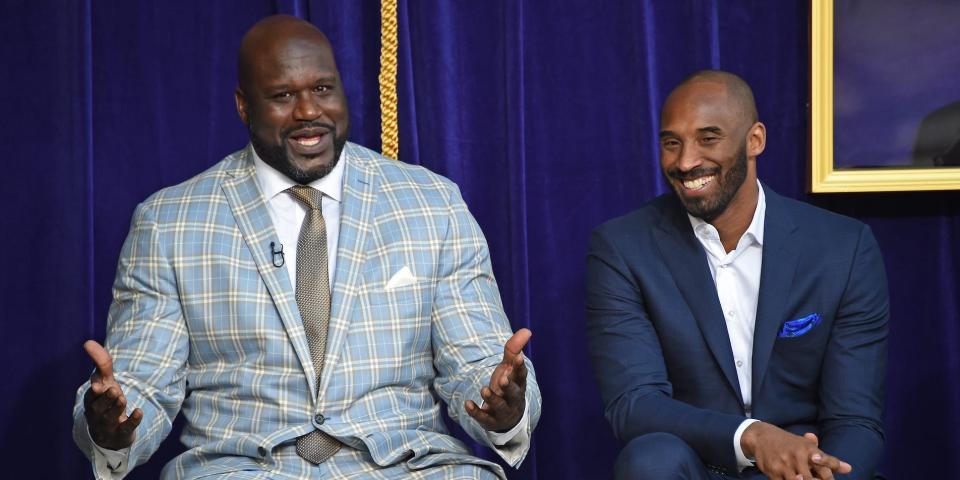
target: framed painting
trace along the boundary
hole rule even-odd
[[[811,0],[810,191],[815,192],[859,192],[949,190],[960,189],[960,44],[957,40],[957,21],[960,17],[960,2],[943,0]]]

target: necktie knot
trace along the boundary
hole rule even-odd
[[[287,189],[287,190],[294,198],[308,209],[313,210],[321,209],[323,193],[320,191],[311,187],[303,185],[296,185]]]

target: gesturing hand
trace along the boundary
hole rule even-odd
[[[834,473],[849,473],[853,470],[849,464],[819,450],[817,436],[809,432],[801,437],[764,422],[755,422],[746,429],[741,438],[741,445],[745,454],[756,459],[757,468],[771,479],[807,480],[815,478],[821,480],[832,480]]]
[[[526,377],[527,373],[522,350],[529,340],[532,334],[530,330],[522,327],[505,343],[503,359],[492,375],[489,385],[481,388],[481,396],[484,402],[482,406],[477,406],[475,402],[469,399],[465,403],[465,408],[468,414],[487,430],[503,432],[509,430],[515,426],[523,416],[525,404]]]
[[[131,446],[135,438],[135,430],[144,416],[139,408],[134,410],[128,417],[126,413],[126,400],[120,387],[113,376],[112,365],[113,359],[101,344],[89,339],[82,347],[97,366],[90,379],[91,385],[84,397],[85,414],[91,437],[101,447],[112,450],[119,450]]]

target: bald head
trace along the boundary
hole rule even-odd
[[[682,93],[699,84],[714,84],[723,88],[729,107],[733,109],[741,119],[750,124],[758,121],[758,115],[752,90],[748,84],[740,77],[732,73],[719,70],[702,70],[689,76],[672,91],[668,99]]]
[[[330,57],[330,62],[334,63],[332,50],[329,40],[319,29],[312,24],[296,17],[285,15],[274,15],[261,20],[248,30],[242,40],[238,55],[238,81],[241,89],[246,90],[254,77],[253,73],[258,65],[275,57],[278,50],[293,42],[297,43],[310,44]]]

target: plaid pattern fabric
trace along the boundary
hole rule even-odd
[[[190,449],[166,466],[164,478],[187,478],[216,472],[267,471],[275,477],[308,478],[310,473],[347,465],[353,452],[367,452],[369,460],[349,468],[357,471],[400,464],[413,471],[438,465],[474,464],[504,477],[501,467],[472,456],[464,444],[447,434],[434,393],[446,402],[448,414],[476,440],[488,444],[484,430],[462,409],[465,399],[480,401],[479,391],[501,359],[503,344],[511,333],[501,305],[484,238],[453,183],[422,168],[384,158],[360,146],[348,143],[341,161],[346,161],[335,277],[324,366],[317,376],[287,270],[272,265],[270,241],[278,241],[247,149],[235,153],[191,180],[156,193],[138,206],[120,258],[108,322],[107,346],[130,407],[143,408],[145,416],[131,450],[131,466],[145,462],[169,432],[173,417],[181,411],[188,422],[180,440]],[[348,445],[326,463],[314,466],[294,455],[277,455],[316,427]],[[79,387],[74,414],[74,436],[83,451],[92,458],[82,404],[89,382]],[[532,428],[540,416],[540,395],[531,365],[527,394]],[[415,275],[416,282],[387,290],[386,282],[405,265]]]

